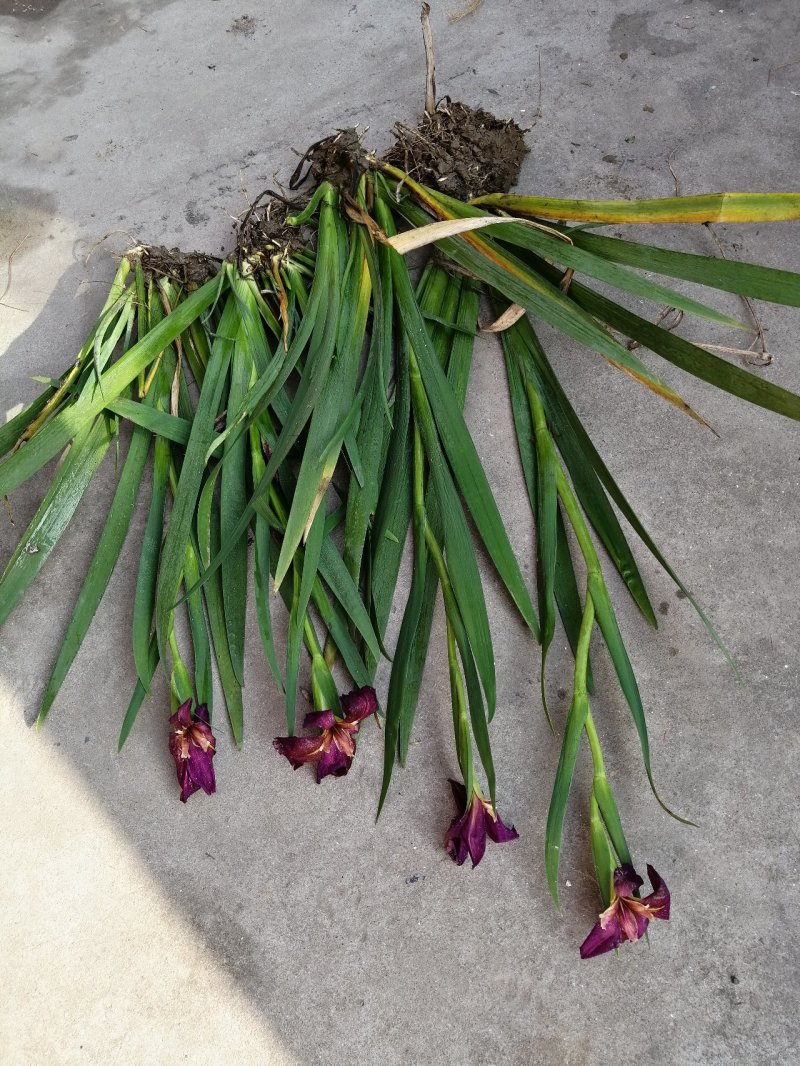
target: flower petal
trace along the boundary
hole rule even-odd
[[[189,797],[197,791],[199,787],[193,780],[189,771],[188,759],[183,759],[176,763],[176,769],[178,782],[181,788],[180,797],[181,802],[186,803]]]
[[[196,788],[202,788],[205,793],[209,795],[215,793],[215,775],[212,760],[215,753],[213,749],[206,751],[194,747],[190,752],[188,763],[189,774]]]
[[[187,737],[191,740],[192,745],[196,748],[200,749],[204,752],[215,750],[215,740],[211,727],[201,721],[196,721],[192,725],[186,732]]]
[[[460,817],[454,818],[445,836],[445,848],[448,854],[459,866],[464,863],[469,853],[466,840],[465,832],[466,814]]]
[[[342,709],[344,713],[344,717],[347,722],[359,722],[368,717],[377,713],[378,709],[377,695],[375,689],[370,686],[366,686],[342,695],[340,699]]]
[[[295,769],[306,763],[317,761],[321,756],[324,749],[325,735],[314,737],[278,737],[273,740],[273,747],[282,755],[287,758]]]
[[[316,711],[306,714],[303,723],[304,728],[310,728],[329,729],[333,727],[335,723],[335,717],[333,711],[329,710]]]
[[[604,928],[600,922],[596,923],[583,943],[580,948],[580,958],[585,959],[595,957],[618,947],[621,941],[621,932],[619,922],[615,916],[609,920]]]
[[[353,756],[342,751],[336,743],[332,743],[327,751],[323,752],[317,763],[316,779],[318,784],[327,776],[331,775],[337,777],[345,776],[349,771]],[[353,754],[355,751],[355,742],[353,742]]]
[[[628,906],[624,900],[620,900],[617,915],[617,920],[622,939],[635,943],[645,932],[649,923],[649,917],[637,907]]]
[[[614,871],[614,890],[617,897],[629,897],[644,884],[643,880],[636,872],[632,865],[628,864],[623,864]]]
[[[477,795],[473,795],[473,799],[466,817],[466,841],[472,861],[473,868],[479,864],[485,852],[486,844],[486,821],[482,802]]]
[[[175,713],[169,719],[169,724],[176,729],[181,728],[186,728],[192,725],[192,721],[191,708],[192,700],[190,699],[181,704]]]
[[[652,917],[668,920],[670,916],[670,906],[671,902],[669,890],[664,881],[649,863],[647,869],[647,874],[653,888],[653,892],[642,900],[642,903],[648,906]]]
[[[208,710],[206,704],[200,704],[195,711],[195,719],[209,727],[210,724],[210,719]]]
[[[485,825],[488,835],[493,842],[500,843],[517,839],[519,835],[514,826],[506,826],[497,814],[487,809],[485,817]]]

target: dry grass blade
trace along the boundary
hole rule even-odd
[[[448,15],[448,21],[451,23],[456,23],[473,14],[478,10],[482,3],[482,0],[471,0],[464,8],[459,11],[453,12]]]
[[[421,20],[426,62],[426,96],[425,111],[431,116],[436,111],[435,58],[435,54],[430,23],[430,5],[424,1],[421,10]]]
[[[510,328],[520,320],[526,313],[525,308],[513,302],[509,307],[488,326],[481,326],[480,328],[482,333],[500,333]]]
[[[436,242],[468,232],[499,224],[506,225],[520,225],[530,228],[541,230],[568,243],[572,243],[569,237],[559,231],[530,219],[516,218],[512,220],[505,216],[488,215],[476,217],[466,217],[447,219],[409,230],[386,239],[387,243],[402,256]]]

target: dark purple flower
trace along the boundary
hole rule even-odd
[[[497,814],[494,808],[475,789],[468,807],[465,785],[450,779],[450,784],[456,803],[460,810],[466,809],[463,815],[454,819],[445,835],[445,847],[449,855],[459,866],[464,863],[468,855],[471,857],[473,869],[481,860],[485,851],[487,835],[495,844],[517,839],[519,835],[513,826],[506,826]]]
[[[653,888],[652,893],[640,900],[633,894],[645,883],[630,864],[625,864],[614,871],[614,887],[611,904],[600,916],[598,921],[580,948],[580,954],[583,959],[594,957],[616,948],[624,941],[637,941],[644,933],[652,918],[670,919],[670,895],[667,886],[651,865],[647,864],[647,874]]]
[[[303,724],[304,728],[315,728],[321,731],[317,736],[305,737],[279,737],[272,742],[278,752],[287,758],[295,770],[307,763],[315,763],[317,784],[326,776],[344,776],[348,772],[356,750],[356,735],[363,719],[377,713],[378,705],[375,690],[371,687],[365,687],[340,696],[342,716],[336,716],[332,710],[315,711],[306,715]]]
[[[215,752],[215,739],[209,724],[209,715],[205,705],[198,706],[193,720],[191,712],[191,700],[186,700],[169,719],[170,727],[169,748],[176,765],[177,776],[181,789],[180,800],[185,803],[190,796],[200,789],[209,795],[215,792],[215,774],[212,762]]]

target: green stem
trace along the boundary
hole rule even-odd
[[[591,713],[592,712],[588,710],[585,725],[585,730],[591,751],[595,776],[604,775],[605,771],[604,763],[601,745]]]
[[[449,619],[446,624],[448,656],[454,731],[457,755],[469,802],[475,787],[474,782],[474,768],[470,729],[464,686],[458,661],[456,640]]]
[[[306,612],[303,625],[304,631],[304,639],[308,650],[311,655],[323,657],[323,651],[311,621]]]
[[[458,759],[468,796],[471,797],[474,787],[474,769],[471,738],[466,699],[457,653],[457,628],[459,636],[463,637],[463,628],[441,548],[427,520],[425,505],[424,464],[424,451],[421,434],[415,424],[413,439],[413,472],[412,489],[414,526],[424,538],[427,548],[436,568],[442,588],[445,603],[448,658],[455,739]],[[415,369],[417,382],[421,386],[418,369],[411,353],[412,392],[414,388]]]
[[[599,575],[602,579],[602,572],[598,555],[579,504],[559,462],[556,469],[556,484],[559,497],[571,524],[590,575]]]

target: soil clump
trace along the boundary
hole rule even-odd
[[[507,192],[516,184],[524,158],[529,150],[525,143],[523,130],[514,120],[498,118],[482,108],[474,109],[463,103],[445,98],[431,115],[426,112],[415,130],[398,122],[392,131],[396,142],[383,158],[387,162],[405,171],[417,181],[463,200],[493,192]]]
[[[216,275],[219,271],[222,260],[215,256],[199,252],[184,253],[177,248],[168,248],[161,246],[143,246],[128,254],[129,259],[138,256],[144,271],[158,277],[168,277],[184,288],[192,288],[199,287]]]

